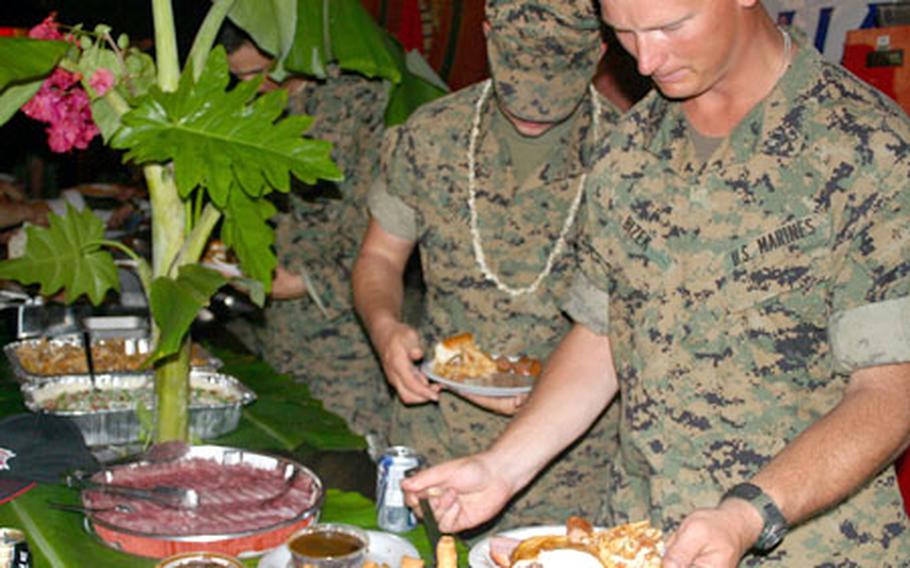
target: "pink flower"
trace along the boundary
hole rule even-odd
[[[28,32],[28,37],[36,39],[58,40],[65,38],[58,30],[59,25],[55,20],[56,12],[52,12],[47,18]]]
[[[89,96],[80,85],[81,75],[57,67],[42,84],[35,96],[22,107],[22,111],[28,116],[49,125],[47,130],[49,147],[56,152],[67,152],[74,148],[85,149],[99,131],[92,118]],[[54,20],[56,13],[52,14],[28,33],[31,38],[55,40],[62,39],[72,40],[72,36],[65,37],[58,31],[58,25]],[[99,68],[92,76],[88,84],[101,96],[112,87],[114,80],[113,74],[109,69]]]
[[[98,96],[102,96],[113,86],[114,80],[114,75],[108,68],[98,68],[92,75],[88,83]]]

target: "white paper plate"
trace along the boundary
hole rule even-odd
[[[369,544],[367,559],[380,564],[384,563],[393,567],[398,567],[403,556],[410,556],[419,559],[419,554],[416,548],[407,540],[394,534],[378,531],[368,530]],[[289,568],[291,564],[291,553],[285,544],[274,549],[263,556],[258,564],[258,568]]]
[[[521,527],[499,533],[495,536],[502,536],[509,537],[521,540],[534,536],[547,535],[566,535],[566,525],[544,525],[542,526]],[[490,557],[490,536],[478,542],[470,549],[468,560],[470,568],[498,568]]]
[[[426,361],[421,365],[420,370],[431,380],[447,386],[452,390],[469,394],[473,394],[494,397],[509,397],[518,395],[528,393],[532,390],[535,379],[532,377],[528,377],[529,384],[524,386],[506,387],[475,384],[452,380],[439,376],[432,372],[432,361]]]

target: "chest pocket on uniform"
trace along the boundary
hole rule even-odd
[[[810,215],[784,224],[740,242],[730,251],[726,260],[727,270],[727,279],[724,296],[727,310],[734,313],[760,307],[789,294],[807,295],[818,286],[824,272],[822,265],[828,257],[829,222],[826,217],[819,215]]]

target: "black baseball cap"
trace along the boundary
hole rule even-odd
[[[74,422],[66,418],[46,413],[24,413],[10,416],[0,420],[0,503],[6,502],[24,493],[39,483],[62,483],[65,475],[76,470],[89,473],[99,470],[99,464],[89,450],[79,429]]]

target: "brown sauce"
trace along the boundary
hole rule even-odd
[[[364,543],[356,537],[348,534],[334,531],[312,532],[301,535],[291,541],[288,546],[293,551],[300,555],[312,558],[326,558],[343,556],[358,551],[364,547]]]

